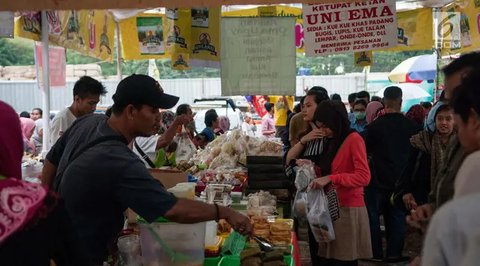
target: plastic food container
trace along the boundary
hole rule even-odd
[[[180,183],[169,189],[167,190],[172,193],[178,198],[185,198],[194,200],[195,198],[195,183],[190,183],[186,182],[184,183]]]
[[[218,257],[220,254],[221,245],[222,241],[222,238],[217,236],[216,239],[216,243],[215,241],[214,245],[208,246],[205,247],[205,257]]]
[[[168,222],[164,220],[150,224],[140,221],[139,222],[141,248],[144,266],[152,266],[156,265],[169,266],[178,265],[195,266],[199,266],[203,265],[204,257],[205,232],[206,226],[205,222],[194,224],[180,224]],[[161,240],[162,244],[157,240],[155,235],[150,231],[153,230]],[[173,251],[177,260],[173,259],[171,251]]]

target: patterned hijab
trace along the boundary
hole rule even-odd
[[[0,233],[0,244],[4,241],[11,235],[25,226],[34,216],[39,208],[42,207],[47,191],[39,184],[28,183],[21,180],[21,161],[23,154],[23,148],[22,133],[18,116],[12,107],[5,103],[0,101],[0,138]]]
[[[418,104],[411,106],[411,107],[406,114],[406,117],[413,121],[417,124],[421,126],[424,124],[425,116],[425,109],[419,104]]]

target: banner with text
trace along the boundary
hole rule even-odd
[[[220,68],[220,63],[221,46],[220,41],[220,28],[221,8],[191,8],[191,41],[190,62],[191,66],[200,67],[209,67]]]
[[[262,6],[256,8],[246,9],[224,12],[222,14],[223,17],[249,17],[268,16],[291,17],[296,17],[295,30],[295,42],[297,53],[304,53],[304,39],[303,20],[302,9],[300,8],[285,6]]]
[[[56,46],[49,46],[49,75],[50,87],[55,88],[64,88],[66,85],[66,63],[65,48]],[[39,42],[35,42],[35,58],[37,74],[37,81],[40,88],[43,88],[43,67],[42,48],[42,44]]]
[[[256,18],[222,18],[222,58],[221,71],[222,95],[295,95],[296,85],[296,56],[294,35],[295,17],[260,17]]]
[[[420,8],[422,9],[408,10],[410,11],[397,12],[397,36],[398,42],[397,46],[385,50],[387,51],[407,51],[430,50],[434,47],[434,38],[432,38],[433,30],[433,23],[432,8]]]
[[[373,50],[389,48],[397,45],[397,25],[395,0],[371,0],[363,2],[320,4],[303,4],[304,22],[305,48],[306,56],[319,56],[338,53],[352,52]]]
[[[440,49],[442,55],[446,55],[470,52],[475,51],[480,49],[480,1],[474,0],[465,0],[463,1],[456,1],[444,7],[435,14],[437,17],[439,22],[437,35],[439,43],[437,44]]]
[[[72,10],[67,10],[63,11],[47,11],[47,21],[49,25],[49,43],[59,46],[74,50],[82,54],[101,59],[102,60],[113,60],[114,34],[115,25],[112,18],[107,11],[99,10],[82,10],[78,11]],[[41,20],[40,13],[31,13],[19,17],[15,22],[15,36],[26,38],[38,41],[40,41],[41,26],[40,21]]]

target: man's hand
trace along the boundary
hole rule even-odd
[[[413,227],[420,229],[424,232],[425,232],[427,228],[428,222],[431,218],[433,214],[433,206],[430,204],[425,204],[420,206],[419,206],[415,209],[411,210],[411,214],[407,217],[407,223]]]
[[[330,183],[331,183],[331,178],[330,180],[329,176],[325,176],[320,178],[315,179],[310,183],[309,187],[313,189],[322,189]]]
[[[176,126],[185,125],[189,124],[193,119],[192,116],[186,114],[182,114],[184,115],[177,116],[174,121],[174,123]]]
[[[226,212],[227,212],[226,218],[227,222],[231,225],[233,229],[243,235],[250,235],[252,232],[252,224],[249,218],[246,216],[238,212],[228,208],[221,208]]]
[[[412,193],[408,193],[404,195],[403,196],[402,198],[404,203],[407,210],[413,210],[417,208],[417,204],[414,197]]]

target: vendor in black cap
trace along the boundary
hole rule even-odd
[[[131,75],[120,82],[113,97],[114,103],[111,117],[100,115],[90,115],[78,119],[62,136],[47,155],[43,172],[43,181],[61,194],[65,201],[65,205],[88,256],[93,265],[101,264],[108,255],[107,249],[121,230],[124,222],[124,211],[129,207],[149,222],[153,222],[156,218],[164,217],[171,221],[181,223],[193,223],[211,220],[226,219],[239,233],[248,234],[251,230],[251,224],[248,218],[228,208],[185,199],[180,199],[167,192],[163,186],[151,176],[142,161],[129,149],[128,144],[137,136],[149,136],[153,134],[159,122],[159,108],[166,109],[172,108],[178,101],[178,97],[165,94],[159,83],[149,76],[141,75]]]

